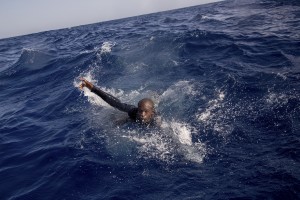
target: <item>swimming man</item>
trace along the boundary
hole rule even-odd
[[[113,96],[103,91],[95,86],[90,82],[83,78],[79,78],[82,82],[78,88],[82,89],[86,87],[103,99],[106,102],[113,107],[116,108],[121,111],[129,113],[128,114],[128,115],[133,121],[138,122],[147,126],[152,125],[160,125],[160,121],[159,117],[157,117],[153,102],[151,99],[147,98],[140,100],[137,108],[136,106],[123,103],[120,100]]]

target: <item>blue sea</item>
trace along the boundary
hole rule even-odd
[[[70,200],[135,199],[158,200],[162,199],[181,200],[239,200],[258,199],[279,200],[300,199],[300,1],[250,0],[232,0],[76,27],[4,39],[0,41],[0,200]],[[113,108],[87,89],[79,90],[80,77],[84,77],[103,90],[119,98],[122,102],[136,105],[140,99],[147,97],[152,98],[162,119],[161,127],[145,127],[126,121],[128,115]]]

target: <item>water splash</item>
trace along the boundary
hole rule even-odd
[[[102,46],[101,46],[100,50],[99,54],[100,52],[99,56],[100,55],[107,53],[109,53],[113,50],[112,49],[116,44],[116,43],[108,41],[107,42],[103,42]]]
[[[225,98],[225,93],[222,91],[218,90],[215,99],[209,100],[205,109],[201,108],[198,109],[198,113],[196,114],[196,118],[204,127],[204,132],[208,130],[213,130],[213,132],[223,137],[225,137],[231,133],[233,129],[233,125],[230,123],[235,120],[234,119],[235,116],[234,109],[236,109],[226,103]]]

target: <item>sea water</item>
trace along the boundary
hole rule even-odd
[[[0,199],[174,199],[299,199],[300,183],[299,157],[300,91],[300,5],[298,1],[275,1],[269,0],[241,1],[227,1],[141,16],[0,40],[0,122]],[[128,121],[128,115],[113,108],[87,89],[79,90],[80,77],[84,77],[98,87],[118,98],[123,102],[136,105],[140,99],[148,97],[153,99],[162,121],[161,127],[144,127]]]

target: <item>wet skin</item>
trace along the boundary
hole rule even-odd
[[[141,101],[140,103],[139,101],[138,110],[138,117],[139,121],[143,122],[141,123],[146,123],[150,122],[153,118],[155,113],[154,114],[154,110],[153,103],[149,101]]]

